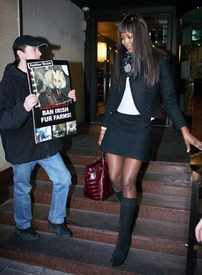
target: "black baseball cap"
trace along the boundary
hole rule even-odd
[[[18,49],[18,47],[26,45],[30,46],[46,48],[48,47],[48,44],[44,43],[42,43],[36,40],[33,36],[29,35],[22,35],[24,36],[20,36],[16,38],[13,44],[13,51],[14,51]]]

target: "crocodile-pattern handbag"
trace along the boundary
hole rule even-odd
[[[99,150],[98,150],[94,159],[93,163],[89,164],[85,166],[85,185],[84,189],[83,194],[86,197],[97,201],[101,201],[106,199],[109,195],[113,193],[111,182],[109,176],[107,159],[106,158],[105,153],[102,152],[102,156],[98,161],[98,156]]]

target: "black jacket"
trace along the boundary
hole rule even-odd
[[[0,83],[0,130],[3,146],[5,153],[5,157],[7,161],[13,164],[20,164],[32,161],[49,157],[55,155],[58,151],[62,149],[62,141],[58,139],[40,143],[35,145],[34,135],[32,111],[28,112],[25,109],[23,104],[26,97],[30,94],[28,84],[27,75],[12,64],[8,64],[6,68],[1,82]]]
[[[170,117],[175,126],[177,130],[186,125],[186,123],[178,105],[176,94],[174,87],[173,79],[170,64],[168,58],[164,55],[159,53],[158,57],[160,68],[160,78],[159,82],[154,85],[151,89],[147,87],[144,80],[144,76],[142,72],[137,78],[135,82],[132,76],[129,80],[130,82],[131,90],[134,102],[139,112],[143,117],[148,118],[154,117],[160,114],[163,110],[158,100],[159,92],[161,94],[167,115]],[[112,73],[112,80],[111,91],[109,94],[107,104],[103,121],[101,126],[107,127],[109,121],[110,115],[114,113],[118,108],[121,102],[124,92],[127,74],[123,73],[122,77],[123,83],[122,88],[119,89],[114,80],[114,73]]]

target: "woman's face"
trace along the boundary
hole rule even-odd
[[[122,45],[126,47],[127,51],[131,53],[133,52],[133,34],[129,32],[125,32],[127,33],[121,33],[121,35]]]

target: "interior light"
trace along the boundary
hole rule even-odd
[[[107,58],[107,44],[104,42],[98,42],[97,45],[97,52],[98,62],[104,62]]]

